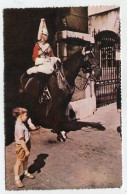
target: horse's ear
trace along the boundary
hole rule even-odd
[[[82,53],[85,57],[86,52],[85,49],[86,51],[85,47],[83,47],[82,52]]]

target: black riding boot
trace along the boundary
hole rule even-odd
[[[49,100],[48,99],[47,96],[48,98],[48,93],[46,87],[47,81],[48,83],[49,75],[44,74],[40,73],[42,74],[38,74],[39,84],[39,102],[41,103],[45,101],[45,100]]]
[[[43,73],[38,73],[37,78],[38,76],[39,84],[39,103],[42,103],[44,100],[44,93],[43,95],[45,84],[46,84],[45,79],[45,77]]]
[[[41,82],[41,84],[39,80],[39,82],[39,101],[41,104],[44,100],[44,90],[45,84]]]

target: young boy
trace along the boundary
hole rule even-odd
[[[30,133],[28,129],[25,125],[24,123],[27,121],[28,121],[28,125],[31,126],[31,129],[36,129],[36,127],[31,123],[31,119],[28,119],[27,110],[28,109],[17,107],[13,109],[12,114],[16,119],[15,128],[15,132],[16,152],[16,158],[17,156],[16,162],[14,168],[15,181],[14,181],[16,186],[19,188],[22,188],[24,185],[20,179],[19,172],[20,174],[20,169],[21,165],[23,165],[24,175],[27,178],[29,178],[32,179],[36,177],[32,174],[28,173],[28,160],[30,153],[31,144],[30,143]]]

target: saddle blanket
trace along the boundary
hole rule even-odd
[[[33,73],[38,73],[38,72],[47,74],[51,74],[54,70],[54,67],[48,62],[44,64],[43,65],[35,66],[31,68],[30,67],[27,71],[27,75],[28,73],[29,75]]]
[[[50,74],[54,71],[54,66],[57,62],[58,60],[60,63],[60,59],[56,57],[51,57],[47,58],[36,58],[35,62],[35,66],[31,68],[30,67],[27,71],[27,75],[28,73],[29,75],[33,73],[39,73],[37,72],[41,73]]]

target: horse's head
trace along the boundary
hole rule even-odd
[[[102,72],[99,66],[99,63],[96,59],[91,47],[83,47],[82,52],[83,60],[82,64],[82,68],[85,73],[89,73],[92,77],[92,78],[96,80],[97,79],[101,76]]]

